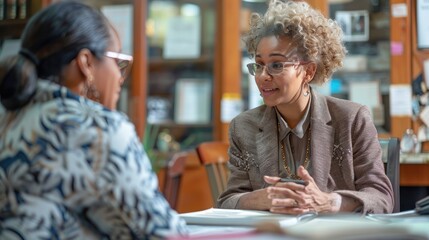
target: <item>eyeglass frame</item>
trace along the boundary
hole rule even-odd
[[[286,67],[292,66],[296,67],[300,65],[304,65],[310,63],[310,61],[275,61],[277,62],[273,62],[266,65],[264,65],[254,62],[255,63],[250,63],[246,65],[248,69],[250,75],[255,76],[260,76],[263,72],[266,67],[266,72],[270,75],[276,75],[281,74]],[[277,72],[278,73],[273,73],[271,69],[273,64],[279,64],[279,63],[283,64],[281,71]],[[259,74],[255,71],[257,70],[250,70],[255,68],[251,67],[256,65],[257,66],[258,65],[262,67],[261,71]],[[252,75],[252,71],[254,71],[254,72]],[[284,65],[289,65],[287,66]]]
[[[112,59],[116,60],[116,62],[118,66],[121,73],[121,76],[125,79],[127,78],[132,66],[133,60],[133,56],[127,54],[110,51],[106,51],[104,55]],[[119,61],[127,61],[127,63],[125,66],[121,66],[119,65]]]

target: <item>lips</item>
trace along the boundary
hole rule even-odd
[[[261,88],[261,95],[262,97],[266,97],[271,95],[275,93],[280,89],[276,88]]]

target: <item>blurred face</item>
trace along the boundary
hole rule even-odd
[[[305,72],[303,66],[304,62],[299,57],[296,53],[296,48],[289,39],[285,37],[279,38],[272,36],[268,36],[261,39],[257,47],[255,58],[255,64],[249,65],[249,70],[251,74],[255,76],[255,80],[265,104],[272,107],[280,105],[288,105],[305,99],[302,94],[303,89]]]
[[[111,109],[116,109],[117,103],[119,99],[122,83],[123,85],[124,78],[121,74],[121,69],[118,64],[120,60],[115,56],[120,53],[121,45],[119,39],[116,34],[112,33],[112,38],[110,44],[107,49],[107,54],[101,60],[94,73],[94,86],[98,91],[100,95],[99,99],[100,103],[107,107]]]

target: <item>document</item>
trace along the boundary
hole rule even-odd
[[[391,116],[411,116],[412,114],[412,92],[410,84],[394,84],[390,86],[390,92],[389,90],[390,98],[390,112]]]
[[[183,124],[206,124],[210,122],[211,116],[211,98],[212,84],[209,79],[203,79],[183,78],[176,81],[175,98],[174,115],[174,119],[176,123]]]
[[[167,31],[165,40],[164,45],[163,57],[166,59],[183,59],[196,58],[200,57],[201,53],[201,20],[199,16],[187,17],[180,16],[170,18],[168,22]]]
[[[112,24],[117,32],[120,37],[121,35],[122,43],[122,52],[128,54],[133,54],[133,6],[130,4],[126,4],[122,5],[109,5],[101,7],[101,11]]]
[[[293,226],[284,229],[285,234],[300,239],[373,239],[420,239],[418,238],[411,238],[415,236],[413,232],[409,230],[406,226],[392,225],[367,219],[357,216],[350,216],[332,215],[334,216],[319,217],[311,221]]]
[[[293,215],[277,214],[271,213],[267,211],[243,210],[210,208],[210,209],[194,212],[179,214],[185,220],[187,224],[207,225],[230,226],[256,226],[262,223],[274,223],[279,224],[280,227],[285,227],[294,225],[298,223],[303,217]]]

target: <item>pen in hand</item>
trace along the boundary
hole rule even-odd
[[[307,184],[304,180],[294,179],[286,178],[282,178],[281,177],[280,182],[291,182],[302,185],[306,186]]]

